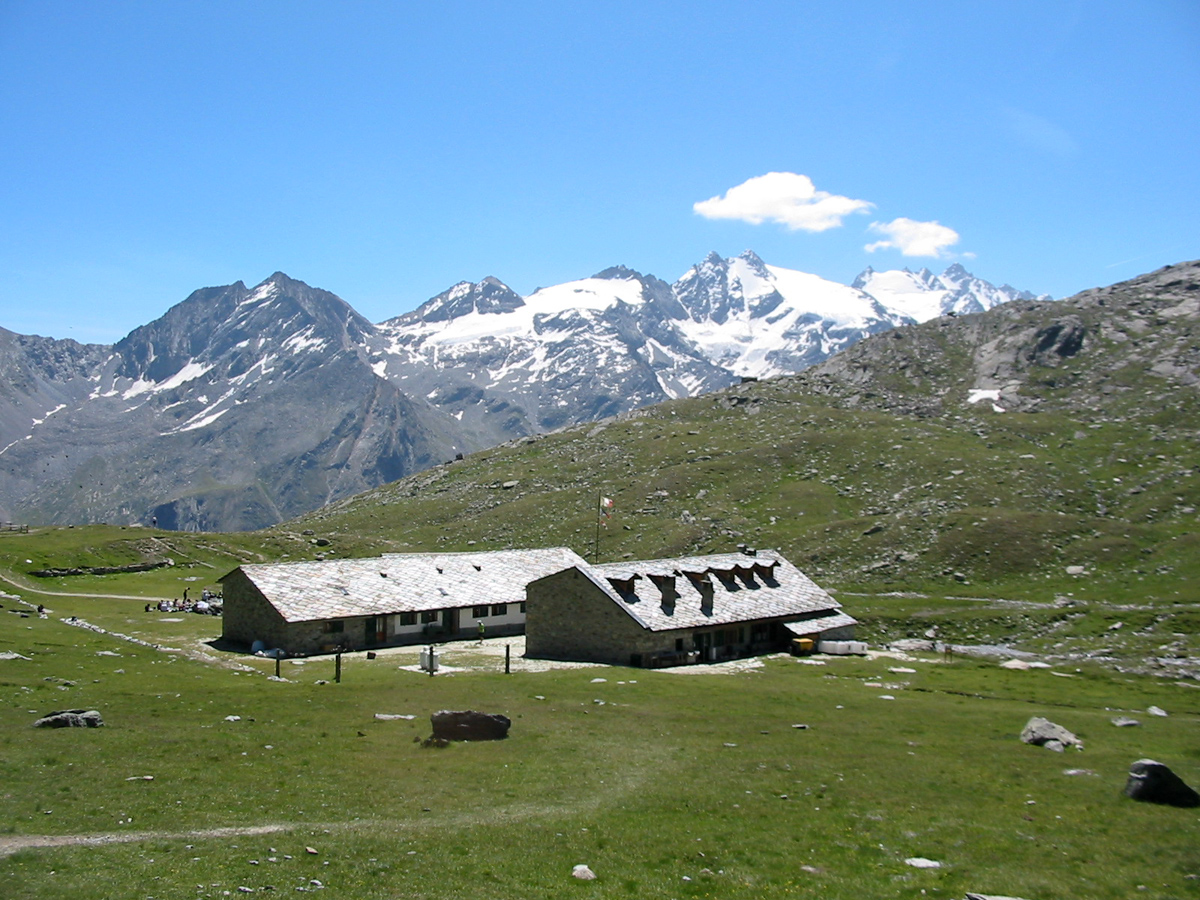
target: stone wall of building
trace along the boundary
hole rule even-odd
[[[577,569],[570,569],[531,583],[527,589],[526,636],[526,656],[533,658],[564,659],[630,665],[634,654],[645,656],[662,650],[665,638],[648,631],[622,610]]]
[[[283,647],[287,639],[287,623],[239,568],[221,578],[223,600],[222,623],[222,639],[248,648],[257,640],[262,640],[267,647]]]

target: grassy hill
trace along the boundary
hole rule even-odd
[[[869,639],[919,635],[934,617],[951,640],[1010,643],[1033,650],[1117,658],[1170,674],[1200,658],[1200,603],[1193,586],[1200,581],[1200,337],[1200,264],[1184,264],[1062,302],[1009,304],[982,315],[943,319],[877,336],[802,374],[652,407],[594,424],[516,441],[381,487],[264,532],[232,535],[165,533],[134,529],[58,529],[27,536],[0,535],[0,567],[30,585],[29,570],[172,557],[177,567],[131,576],[88,576],[69,580],[73,589],[179,596],[189,577],[196,590],[243,561],[367,555],[382,552],[564,545],[602,561],[730,550],[738,544],[777,547],[841,598],[864,621]],[[599,494],[615,498],[614,514],[596,538],[596,503]],[[998,413],[991,398],[970,402],[972,390],[999,390]]]
[[[757,383],[491,449],[358,496],[277,528],[249,534],[195,534],[105,525],[0,534],[0,575],[22,599],[0,596],[0,736],[5,784],[0,801],[0,884],[22,898],[207,897],[305,889],[348,898],[546,896],[701,898],[962,897],[967,890],[1048,900],[1200,897],[1200,823],[1194,811],[1137,804],[1120,796],[1130,761],[1154,756],[1200,786],[1200,680],[1196,475],[1199,465],[1197,266],[1185,265],[1056,304],[1021,304],[885,334],[797,377]],[[272,662],[215,651],[219,619],[143,612],[147,599],[195,594],[241,562],[559,544],[603,560],[775,546],[837,594],[874,644],[931,629],[959,644],[999,644],[1040,654],[1053,668],[1011,672],[984,658],[832,659],[819,666],[781,657],[723,675],[615,669],[536,671],[519,658],[511,676],[474,648],[446,649],[457,674],[433,679],[407,671],[416,651],[349,657],[341,685],[329,659],[287,661],[277,682]],[[472,707],[507,713],[515,724],[507,742],[421,749],[431,711]],[[1079,734],[1087,750],[1065,756],[1021,744],[1016,736],[1030,715],[1045,715]],[[28,726],[50,709],[97,707],[107,727],[54,733]],[[172,562],[143,573],[34,576],[36,570]],[[614,515],[595,542],[599,495],[615,498]],[[593,866],[596,882],[571,879],[575,863]],[[1139,717],[1140,727],[1114,728],[1114,715]],[[941,862],[936,870],[907,865],[916,856]],[[111,633],[71,627],[75,615]],[[379,722],[375,712],[416,716]]]

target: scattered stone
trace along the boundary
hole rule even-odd
[[[1051,739],[1041,744],[1042,748],[1056,752],[1064,752],[1065,748],[1065,744],[1059,740]]]
[[[313,855],[317,855],[318,851],[314,848],[310,846],[306,846],[304,851],[308,854]]]
[[[1068,768],[1063,771],[1063,774],[1069,776],[1095,776],[1098,774],[1093,770],[1082,768]]]
[[[728,748],[734,748],[738,746],[736,743],[732,742],[724,742],[724,746]]]
[[[1020,738],[1023,742],[1038,746],[1045,746],[1051,741],[1055,741],[1064,746],[1074,746],[1082,751],[1084,745],[1075,735],[1066,729],[1042,717],[1035,716],[1028,721],[1021,733]]]
[[[477,741],[482,740],[498,740],[506,738],[512,721],[504,715],[484,713],[472,710],[462,711],[442,710],[431,715],[433,731],[432,737],[448,740]]]
[[[4,651],[0,653],[0,660],[11,659],[20,659],[28,661],[30,657],[25,656],[13,651]]]
[[[809,874],[822,874],[823,870],[819,867],[810,865],[800,865],[800,870],[805,872]]]
[[[892,695],[888,694],[879,695],[879,699],[888,700],[893,700],[896,698]]]
[[[1159,717],[1167,717],[1169,713],[1157,706],[1150,706],[1147,710],[1148,714]]]
[[[585,864],[578,864],[573,867],[572,872],[572,877],[582,880],[595,880],[598,876]]]
[[[412,720],[416,718],[416,716],[411,714],[398,714],[374,713],[374,719],[383,721],[396,720]]]
[[[803,730],[807,730],[809,726],[803,723],[792,724],[792,729]]]
[[[131,776],[124,779],[127,781],[154,781],[154,775],[144,775],[142,776]]]
[[[224,719],[224,721],[233,722],[241,721],[241,717],[238,715],[227,715]]]
[[[75,709],[52,712],[34,722],[33,727],[59,728],[66,727],[85,727],[89,728],[100,727],[104,724],[100,713],[96,710]]]
[[[1081,576],[1086,574],[1086,567],[1079,565],[1066,566],[1066,574],[1073,576]]]
[[[1010,659],[998,664],[1003,668],[1011,670],[1019,670],[1023,671],[1030,669],[1030,664],[1026,661],[1019,659]]]
[[[1139,720],[1130,717],[1122,716],[1118,716],[1111,719],[1111,723],[1115,726],[1120,727],[1126,727],[1139,726],[1140,724]]]
[[[889,667],[888,671],[897,674],[914,674],[917,670],[906,667]]]
[[[430,747],[440,749],[446,748],[451,744],[450,740],[440,737],[432,736],[422,741],[422,746],[428,748]]]
[[[1012,897],[1000,895],[987,895],[968,891],[965,896],[967,900],[1022,900],[1022,898]]]
[[[939,868],[943,865],[940,862],[921,857],[906,858],[905,863],[910,866],[923,869],[934,869]]]
[[[888,645],[890,649],[901,652],[910,652],[933,651],[937,649],[933,640],[926,640],[910,638],[891,641]]]
[[[602,683],[606,683],[608,680],[602,677],[597,677],[592,679],[590,683],[595,684]]]
[[[1187,808],[1200,806],[1200,794],[1187,785],[1166,765],[1150,759],[1140,759],[1131,764],[1128,780],[1124,790],[1125,794],[1135,800]]]

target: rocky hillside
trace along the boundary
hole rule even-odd
[[[840,355],[798,375],[745,384],[698,398],[674,401],[549,435],[529,437],[408,478],[305,516],[290,528],[310,527],[331,540],[331,553],[374,533],[388,550],[564,545],[604,560],[722,551],[740,543],[778,547],[820,579],[851,590],[973,592],[1046,601],[1103,595],[1107,602],[1187,602],[1200,571],[1200,356],[1198,352],[1200,269],[1191,262],[1059,303],[1017,302],[971,316],[945,318],[873,336]],[[615,498],[615,516],[595,547],[596,497]]]
[[[522,436],[603,418],[673,398],[702,395],[748,378],[798,371],[865,338],[942,310],[984,308],[1022,296],[1009,288],[995,288],[953,267],[944,273],[863,273],[861,289],[767,264],[750,251],[730,260],[712,254],[673,285],[622,267],[521,297],[495,278],[454,286],[412,312],[374,326],[338,297],[278,273],[251,289],[240,283],[200,290],[110,348],[0,332],[0,518],[33,522],[138,522],[178,529],[248,529],[262,527],[465,453]],[[906,313],[869,294],[868,288],[900,304]]]

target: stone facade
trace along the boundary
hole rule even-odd
[[[526,647],[527,657],[597,662],[640,667],[657,667],[732,659],[788,649],[796,633],[784,627],[784,621],[795,622],[797,615],[749,618],[744,621],[653,630],[576,567],[538,579],[527,586]],[[854,633],[854,625],[843,625],[812,633],[822,639],[851,639]]]
[[[573,660],[630,665],[632,653],[651,654],[662,644],[660,636],[647,631],[627,613],[600,597],[605,602],[597,602],[595,585],[577,569],[573,568],[533,582],[527,587],[526,640],[526,657]]]
[[[282,649],[290,656],[298,656],[465,639],[477,636],[479,623],[483,621],[486,637],[518,635],[524,632],[525,616],[517,603],[505,604],[505,612],[501,614],[490,604],[487,616],[475,618],[472,607],[436,610],[411,614],[416,621],[410,625],[404,624],[400,614],[380,614],[373,616],[351,616],[309,621],[288,622],[239,568],[222,579],[224,602],[222,639],[249,648],[261,641],[264,649]]]

